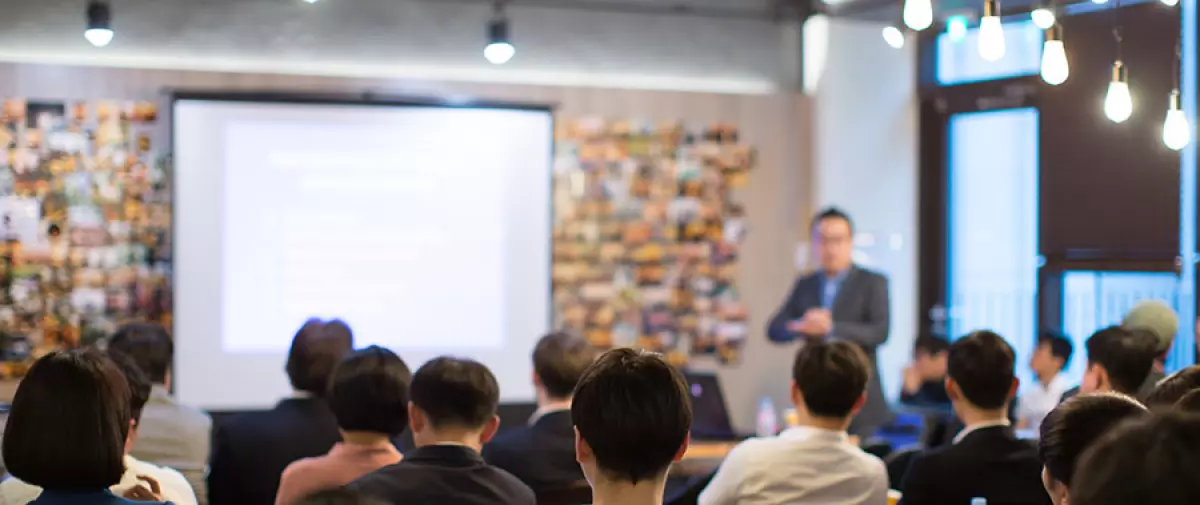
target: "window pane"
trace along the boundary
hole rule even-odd
[[[938,36],[937,49],[937,74],[939,83],[944,86],[972,82],[1000,79],[1038,74],[1040,70],[1041,52],[1044,34],[1030,21],[1004,23],[1006,52],[1003,58],[995,62],[988,62],[978,55],[978,28],[969,29],[964,39],[956,40],[945,32]]]
[[[1068,368],[1068,377],[1077,382],[1081,379],[1086,366],[1086,351],[1083,346],[1089,336],[1098,329],[1120,323],[1125,313],[1140,300],[1155,299],[1164,301],[1178,312],[1179,308],[1179,280],[1174,274],[1165,272],[1110,272],[1072,271],[1064,274],[1063,315],[1063,330],[1075,345],[1075,353]]]
[[[1038,114],[1034,107],[952,115],[949,126],[950,163],[949,174],[949,331],[952,339],[973,330],[991,329],[1006,337],[1017,353],[1018,377],[1027,384],[1030,378],[1027,363],[1035,342],[1035,294],[1037,287],[1037,234]]]

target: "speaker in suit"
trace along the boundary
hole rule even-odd
[[[953,444],[921,454],[914,459],[905,475],[901,505],[942,505],[959,503],[966,504],[973,498],[986,498],[989,505],[1050,505],[1051,501],[1042,483],[1042,463],[1032,442],[1019,439],[1006,422],[969,428],[960,433]]]
[[[336,420],[325,401],[314,397],[299,397],[282,400],[271,410],[242,414],[218,426],[213,446],[213,453],[208,482],[210,503],[214,505],[273,505],[282,473],[289,464],[300,459],[325,455],[341,438]]]
[[[871,436],[878,427],[891,420],[891,411],[884,396],[877,365],[877,348],[887,340],[890,331],[888,279],[878,273],[852,265],[834,276],[821,272],[802,277],[797,281],[783,306],[772,319],[768,329],[769,339],[776,342],[790,342],[799,338],[827,338],[851,341],[860,346],[868,356],[871,367],[871,378],[868,386],[866,403],[851,425],[850,432],[864,438]],[[832,320],[827,334],[810,334],[795,327],[813,309],[829,311]]]
[[[529,425],[513,428],[498,434],[483,450],[483,457],[490,464],[511,473],[538,493],[567,488],[585,479],[576,457],[574,443],[574,430],[569,411],[564,409],[544,413],[532,421]]]

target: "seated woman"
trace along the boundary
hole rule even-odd
[[[108,488],[120,482],[125,471],[123,460],[126,442],[132,423],[129,386],[120,368],[101,352],[94,349],[53,352],[37,361],[17,388],[6,427],[3,448],[3,458],[11,475],[25,482],[42,488],[41,496],[29,503],[33,505],[127,505],[148,503],[115,496]],[[139,499],[155,499],[159,493],[140,489]]]
[[[402,456],[391,441],[408,426],[409,387],[411,372],[402,359],[387,349],[372,346],[345,357],[335,368],[330,378],[327,401],[338,422],[343,442],[336,445],[324,456],[303,459],[289,465],[283,473],[276,499],[276,505],[294,505],[303,497],[318,491],[340,487],[382,467],[399,462]]]

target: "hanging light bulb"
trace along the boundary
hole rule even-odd
[[[1041,64],[1041,76],[1046,83],[1057,86],[1066,81],[1069,76],[1069,67],[1061,32],[1061,27],[1057,25],[1052,25],[1045,32]]]
[[[882,31],[882,36],[886,43],[892,48],[899,49],[903,48],[905,41],[904,33],[897,27],[892,25],[888,25]]]
[[[1176,89],[1171,92],[1169,99],[1169,107],[1164,124],[1163,131],[1163,141],[1170,149],[1180,151],[1190,143],[1191,133],[1190,125],[1182,108],[1180,91]]]
[[[98,1],[91,1],[88,6],[86,13],[87,23],[87,27],[84,34],[85,39],[95,47],[104,47],[108,45],[114,37],[114,33],[111,27],[111,13],[110,8],[107,3]]]
[[[1035,26],[1043,30],[1047,30],[1056,24],[1056,15],[1052,9],[1045,7],[1041,7],[1031,11],[1031,18]]]
[[[1127,80],[1127,72],[1122,62],[1118,60],[1113,64],[1112,79],[1108,88],[1104,103],[1104,111],[1106,116],[1115,123],[1121,123],[1131,117],[1133,109],[1132,99]]]
[[[1178,5],[1179,1],[1180,0],[1159,0],[1165,5],[1170,6],[1174,6]]]
[[[933,22],[933,13],[932,0],[906,0],[904,4],[903,13],[903,20],[906,26],[917,31],[923,30],[931,26]]]
[[[979,55],[985,60],[993,62],[1002,59],[1006,51],[1004,33],[1000,17],[999,0],[985,0],[983,16],[980,25],[978,36]]]
[[[489,41],[484,50],[484,57],[493,64],[500,65],[507,63],[515,55],[516,49],[510,42],[508,20],[503,11],[503,6],[502,2],[496,2],[495,13],[488,26],[488,33]]]
[[[954,15],[946,19],[946,31],[948,35],[953,42],[958,43],[964,40],[968,33],[968,21],[966,16],[962,15]]]

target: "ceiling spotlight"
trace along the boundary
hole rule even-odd
[[[321,0],[302,0],[306,3],[310,4],[314,4],[320,1]]]
[[[882,36],[886,43],[891,47],[897,49],[902,49],[905,43],[905,37],[901,29],[895,26],[889,25],[882,30]]]
[[[509,36],[509,21],[503,10],[503,2],[497,2],[492,20],[488,23],[488,43],[484,50],[484,57],[493,64],[500,65],[507,63],[515,55],[516,49],[511,43]]]
[[[114,36],[114,32],[111,28],[111,13],[110,8],[107,3],[99,1],[91,1],[88,6],[86,11],[87,23],[87,28],[84,34],[86,40],[96,47],[105,47],[111,42]]]

